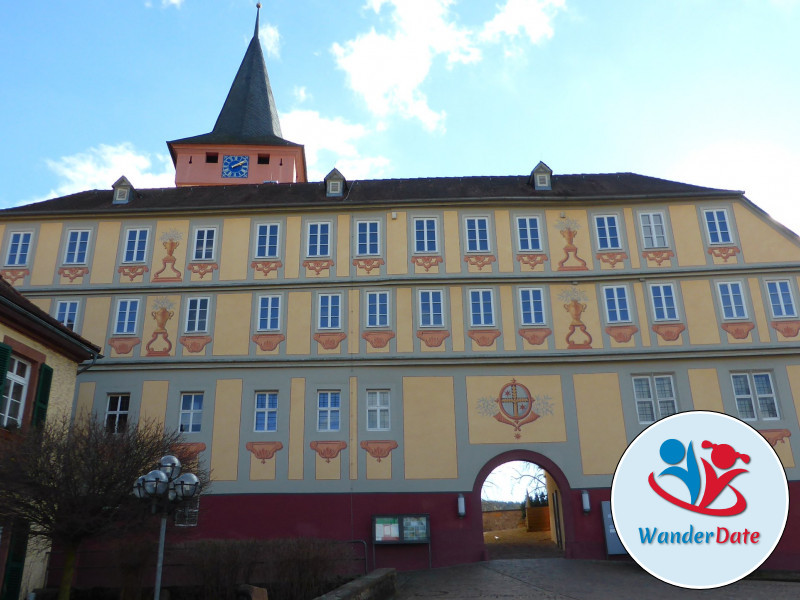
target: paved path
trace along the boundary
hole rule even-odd
[[[771,581],[748,579],[714,590],[687,590],[666,584],[644,572],[635,563],[625,562],[570,560],[559,558],[500,560],[430,570],[398,573],[398,591],[394,600],[407,600],[427,598],[447,598],[454,599],[490,598],[506,600],[613,600],[732,599],[796,600],[800,597],[800,582]]]

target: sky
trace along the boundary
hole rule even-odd
[[[800,195],[792,181],[800,163],[800,35],[800,0],[263,0],[259,32],[285,138],[305,145],[310,180],[320,180],[335,166],[349,179],[528,174],[541,159],[557,174],[631,172],[704,186],[745,191],[749,199],[795,231],[800,231]],[[89,189],[108,189],[123,174],[138,188],[172,186],[175,174],[164,142],[211,131],[254,30],[256,0],[53,0],[49,2],[0,1],[0,207],[14,206]]]

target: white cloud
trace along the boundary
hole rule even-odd
[[[309,181],[320,181],[334,167],[338,168],[348,180],[381,177],[390,161],[383,156],[367,157],[360,153],[355,142],[368,134],[369,130],[363,125],[348,123],[340,118],[329,119],[322,116],[316,111],[308,110],[294,110],[281,116],[282,131],[288,140],[301,140],[305,147]]]
[[[565,0],[507,0],[506,4],[500,8],[497,14],[485,24],[479,39],[491,42],[499,42],[503,37],[514,38],[524,35],[532,43],[537,44],[552,38],[554,34],[552,22],[558,11],[565,8]]]
[[[295,86],[293,89],[293,93],[296,100],[301,103],[309,100],[313,97],[307,90],[305,86]]]
[[[277,27],[267,23],[259,27],[259,39],[268,56],[276,58],[280,56],[280,33]]]
[[[181,7],[184,1],[185,0],[162,0],[162,6],[165,7],[173,6],[177,8]]]

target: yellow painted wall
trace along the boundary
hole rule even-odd
[[[638,326],[642,341],[642,345],[646,347],[650,346],[651,342],[650,333],[650,325],[648,319],[648,312],[644,292],[644,285],[636,281],[633,286],[634,295],[639,319]]]
[[[241,280],[246,279],[248,271],[249,262],[251,223],[250,218],[228,218],[223,221],[222,241],[220,255],[220,264],[219,281]]]
[[[791,442],[790,438],[785,438],[777,442],[774,449],[780,460],[784,468],[792,468],[796,467],[791,446]]]
[[[250,465],[249,478],[251,481],[266,480],[274,480],[276,476],[276,462],[277,454],[270,459],[264,459],[263,461],[255,456],[256,455],[250,452]]]
[[[590,285],[568,286],[550,285],[552,313],[552,318],[556,348],[566,350],[569,346],[567,338],[570,334],[570,328],[572,321],[572,317],[567,309],[572,301],[563,299],[570,294],[579,294],[584,298],[577,301],[587,307],[579,317],[592,339],[592,348],[601,348],[603,344],[602,332],[598,300],[595,288]],[[575,332],[570,339],[575,343],[586,338],[577,326]]]
[[[139,422],[151,422],[163,426],[165,422],[169,387],[169,381],[144,381],[142,385],[142,394],[139,419]],[[177,427],[177,423],[171,424],[171,428]]]
[[[118,246],[121,242],[121,238],[120,234],[121,226],[121,222],[115,222],[101,221],[98,225],[95,244],[96,244],[92,264],[90,270],[90,283],[95,284],[109,284],[113,282],[116,269],[117,254]]]
[[[170,296],[150,296],[146,297],[142,307],[143,315],[142,342],[141,355],[145,356],[148,352],[147,346],[153,339],[150,349],[157,352],[167,349],[170,343],[169,356],[175,356],[182,319],[181,308],[181,296],[174,295]],[[154,336],[157,325],[154,314],[158,314],[160,302],[166,304],[165,308],[174,315],[167,320],[166,325],[169,341],[164,340],[163,333]]]
[[[694,345],[711,344],[720,344],[719,327],[715,310],[715,299],[710,280],[683,280],[681,286],[684,306],[686,311],[687,326],[690,343]]]
[[[58,254],[62,229],[62,223],[43,223],[40,227],[37,239],[37,245],[34,256],[35,257],[30,280],[31,285],[52,285],[55,272],[60,261]]]
[[[218,379],[216,385],[211,455],[211,469],[214,480],[223,481],[235,481],[238,477],[238,464],[242,395],[243,383],[241,379]]]
[[[391,479],[392,469],[392,457],[391,452],[387,457],[380,459],[380,462],[365,452],[366,456],[366,476],[368,480],[387,480]]]
[[[340,277],[347,277],[350,272],[350,245],[351,241],[350,236],[350,216],[346,214],[338,216],[337,242],[336,267],[336,275]]]
[[[286,220],[286,235],[285,246],[286,250],[284,258],[284,275],[286,279],[296,279],[299,275],[299,270],[301,250],[302,221],[300,216],[289,216]]]
[[[348,333],[347,341],[348,347],[348,353],[355,354],[360,351],[360,343],[361,339],[360,334],[360,324],[359,307],[360,293],[358,289],[352,289],[348,291]]]
[[[588,270],[593,269],[593,257],[591,244],[592,228],[585,210],[548,210],[545,214],[549,245],[551,270],[559,271],[559,263],[566,258],[564,248],[567,243],[559,228],[559,224],[571,220],[577,223],[577,233],[572,243],[577,247],[577,257],[585,262]],[[564,267],[579,266],[579,262],[575,259],[575,255],[571,254],[568,260],[564,263]],[[561,214],[566,215],[561,219]]]
[[[192,246],[192,241],[189,235],[189,220],[169,220],[157,222],[155,235],[153,256],[150,281],[154,281],[157,273],[161,270],[163,266],[162,259],[167,256],[167,252],[162,241],[162,236],[168,235],[174,233],[181,237],[178,245],[175,249],[173,255],[176,260],[174,264],[174,269],[181,274],[182,280],[187,280],[189,275],[186,271],[186,262],[187,250]],[[173,274],[169,266],[168,266],[160,276],[165,277]]]
[[[513,290],[511,286],[500,286],[499,290],[502,331],[503,350],[508,351],[516,351],[518,338],[515,326],[514,313],[515,315],[514,306]]]
[[[682,267],[706,265],[707,256],[704,241],[697,210],[694,205],[673,205],[669,207],[670,218],[672,225],[672,234],[676,251],[678,265]]]
[[[449,479],[458,477],[458,460],[457,455],[453,377],[403,377],[403,408],[405,479]]]
[[[83,421],[92,417],[94,395],[95,397],[96,382],[83,382],[78,385],[78,391],[74,414],[76,422]]]
[[[452,346],[453,352],[460,352],[464,350],[465,339],[464,328],[463,305],[463,290],[459,287],[450,287],[450,318],[451,326]],[[446,342],[441,345],[446,346]]]
[[[443,216],[444,243],[445,255],[445,273],[460,273],[462,270],[462,258],[460,250],[460,233],[458,212],[454,211],[444,211]]]
[[[496,210],[494,214],[494,218],[497,235],[497,248],[498,270],[502,273],[512,273],[514,269],[514,259],[513,255],[514,251],[514,235],[512,231],[509,210]]]
[[[213,352],[214,356],[225,355],[247,355],[250,343],[251,328],[252,295],[248,293],[240,294],[219,294],[216,298],[216,319],[214,329]]]
[[[759,341],[765,343],[770,342],[770,331],[767,320],[767,309],[764,304],[764,299],[762,294],[762,290],[759,279],[750,277],[748,281],[753,312],[753,316],[755,320]],[[755,338],[754,331],[750,333]]]
[[[315,480],[337,480],[341,478],[341,468],[342,456],[341,451],[335,458],[327,459],[323,459],[315,451]]]
[[[412,290],[409,288],[398,288],[396,291],[397,349],[400,353],[413,351],[413,338],[415,329],[415,325],[413,321],[413,305]]]
[[[794,262],[800,261],[800,245],[790,240],[774,226],[756,215],[742,204],[738,202],[733,206],[739,240],[745,263]]]
[[[84,317],[82,321],[82,331],[80,332],[83,337],[102,348],[105,347],[108,323],[108,318],[110,313],[112,301],[110,297],[99,296],[86,298]],[[93,318],[86,318],[86,315],[93,315]]]
[[[694,409],[720,412],[724,412],[723,402],[716,369],[689,369],[688,373]]]
[[[49,298],[28,298],[33,304],[45,312],[49,314],[52,304],[52,300]]]
[[[632,209],[628,207],[623,210],[625,222],[627,242],[629,251],[628,253],[630,261],[631,268],[636,269],[640,268],[640,260],[638,244],[639,239],[636,233],[635,223],[636,219]]]
[[[288,480],[303,480],[304,432],[305,404],[305,393],[306,383],[304,378],[292,378],[290,389],[289,441],[289,455]]]
[[[573,377],[583,471],[585,475],[600,474],[609,475],[613,473],[619,460],[627,445],[622,403],[617,373],[600,373],[598,374],[575,374]]]
[[[287,322],[286,326],[287,338],[287,355],[310,354],[311,328],[313,317],[311,313],[311,292],[289,292],[287,303]]]
[[[386,241],[387,273],[391,275],[407,274],[409,266],[409,255],[407,223],[407,217],[406,212],[402,211],[387,212],[386,223]],[[396,213],[396,217],[391,216]]]
[[[787,374],[792,394],[796,415],[800,415],[800,365],[789,365],[787,368]]]

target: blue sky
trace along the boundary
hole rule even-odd
[[[524,174],[542,159],[557,173],[634,172],[707,186],[745,190],[749,198],[792,229],[800,232],[800,196],[792,179],[800,164],[800,35],[800,0],[263,0],[260,35],[285,138],[305,144],[311,179],[319,179],[335,165],[348,179]],[[123,173],[139,188],[172,186],[174,173],[164,141],[211,131],[253,31],[255,0],[53,0],[51,2],[0,2],[0,206],[11,206],[92,188],[108,188]]]

